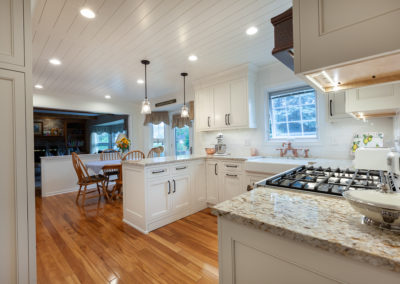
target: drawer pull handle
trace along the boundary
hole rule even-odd
[[[233,177],[237,177],[239,175],[226,174],[226,176]]]
[[[239,166],[235,165],[226,165],[226,167],[231,168],[236,168]]]
[[[165,172],[165,170],[160,170],[156,171],[152,171],[152,174],[156,174]]]
[[[187,168],[186,166],[182,167],[177,167],[176,170],[183,170]]]

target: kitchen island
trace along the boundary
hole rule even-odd
[[[362,216],[351,208],[345,199],[338,197],[330,197],[289,190],[268,188],[258,188],[216,205],[213,209],[213,214],[218,215],[219,255],[220,283],[387,283],[400,283],[400,234],[381,230],[361,223]]]

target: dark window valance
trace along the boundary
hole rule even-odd
[[[182,118],[180,114],[176,114],[172,116],[172,128],[178,127],[179,128],[183,128],[181,127],[187,126],[191,127],[191,121],[189,117],[183,118]]]
[[[144,126],[148,125],[150,123],[157,125],[163,122],[168,125],[170,124],[169,117],[169,115],[167,111],[163,111],[161,112],[153,112],[150,114],[146,114],[144,122]]]

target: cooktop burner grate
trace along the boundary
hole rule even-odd
[[[259,186],[275,186],[295,189],[328,194],[341,196],[343,191],[351,189],[367,189],[376,190],[380,188],[377,186],[385,181],[385,176],[383,171],[363,170],[345,170],[319,167],[315,168],[311,166],[301,166],[267,179],[257,184]]]

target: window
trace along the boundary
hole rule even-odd
[[[152,125],[152,147],[154,147],[163,146],[165,149],[165,126],[164,121],[157,125],[153,124]],[[163,156],[165,155],[165,151],[160,155]]]
[[[175,155],[189,155],[190,153],[190,130],[188,126],[185,126],[181,128],[176,127],[174,128],[175,134]]]
[[[316,94],[313,88],[306,87],[269,93],[269,138],[273,139],[290,138],[317,138],[317,123],[316,100]]]

